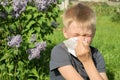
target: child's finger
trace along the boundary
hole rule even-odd
[[[84,38],[83,43],[84,46],[89,46],[89,44],[86,38]]]

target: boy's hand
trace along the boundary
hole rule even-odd
[[[79,38],[78,43],[75,49],[76,54],[79,60],[83,63],[89,60],[90,58],[91,60],[91,53],[89,45],[90,45],[85,38],[82,42]]]

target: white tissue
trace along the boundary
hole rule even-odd
[[[74,56],[76,57],[75,50],[75,46],[76,48],[78,38],[76,37],[72,38],[71,38],[67,40],[63,41],[63,42],[67,48],[68,49],[68,53],[69,52]]]

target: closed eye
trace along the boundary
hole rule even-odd
[[[81,35],[77,33],[76,33],[72,36],[77,37]]]

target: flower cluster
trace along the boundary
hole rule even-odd
[[[43,11],[43,10],[47,9],[48,6],[52,3],[56,3],[57,0],[35,0],[35,4],[37,7],[39,11]]]
[[[40,43],[35,43],[36,48],[40,50],[45,50],[46,46],[46,42],[38,42]]]
[[[8,0],[4,0],[0,2],[0,5],[5,6],[9,4]]]
[[[26,9],[28,2],[36,5],[33,6],[36,6],[40,12],[41,11],[46,10],[51,3],[54,4],[58,1],[56,0],[12,0],[12,6],[13,8],[12,12],[9,14],[11,14],[13,18],[18,18],[22,12],[24,12]],[[1,5],[4,7],[9,4],[11,4],[11,2],[8,1],[8,0],[4,0],[0,2],[0,6]],[[0,12],[0,17],[3,17],[4,18],[3,14],[1,13]]]
[[[10,36],[8,37],[8,41],[7,45],[11,47],[20,47],[20,43],[22,42],[22,38],[21,35],[17,35],[15,36]]]
[[[36,41],[36,34],[32,34],[30,39],[30,43],[32,43]]]
[[[12,16],[16,18],[18,18],[23,11],[25,11],[28,1],[29,0],[13,0],[13,5],[12,3],[13,9]]]
[[[35,42],[35,48],[29,49],[27,51],[28,55],[29,53],[28,59],[31,60],[35,58],[39,59],[38,58],[40,57],[40,53],[43,49],[44,51],[46,47],[46,42]],[[11,47],[20,47],[20,43],[22,42],[22,38],[21,35],[18,35],[14,36],[9,36],[8,39],[7,45]],[[35,34],[32,34],[32,39],[34,39],[33,42],[36,41],[36,37]]]
[[[35,58],[38,58],[36,59],[40,58],[40,53],[43,49],[44,51],[46,47],[46,42],[42,42],[40,43],[35,43],[35,46],[37,47],[30,49],[28,49],[27,52],[29,54],[28,59],[31,60]]]

